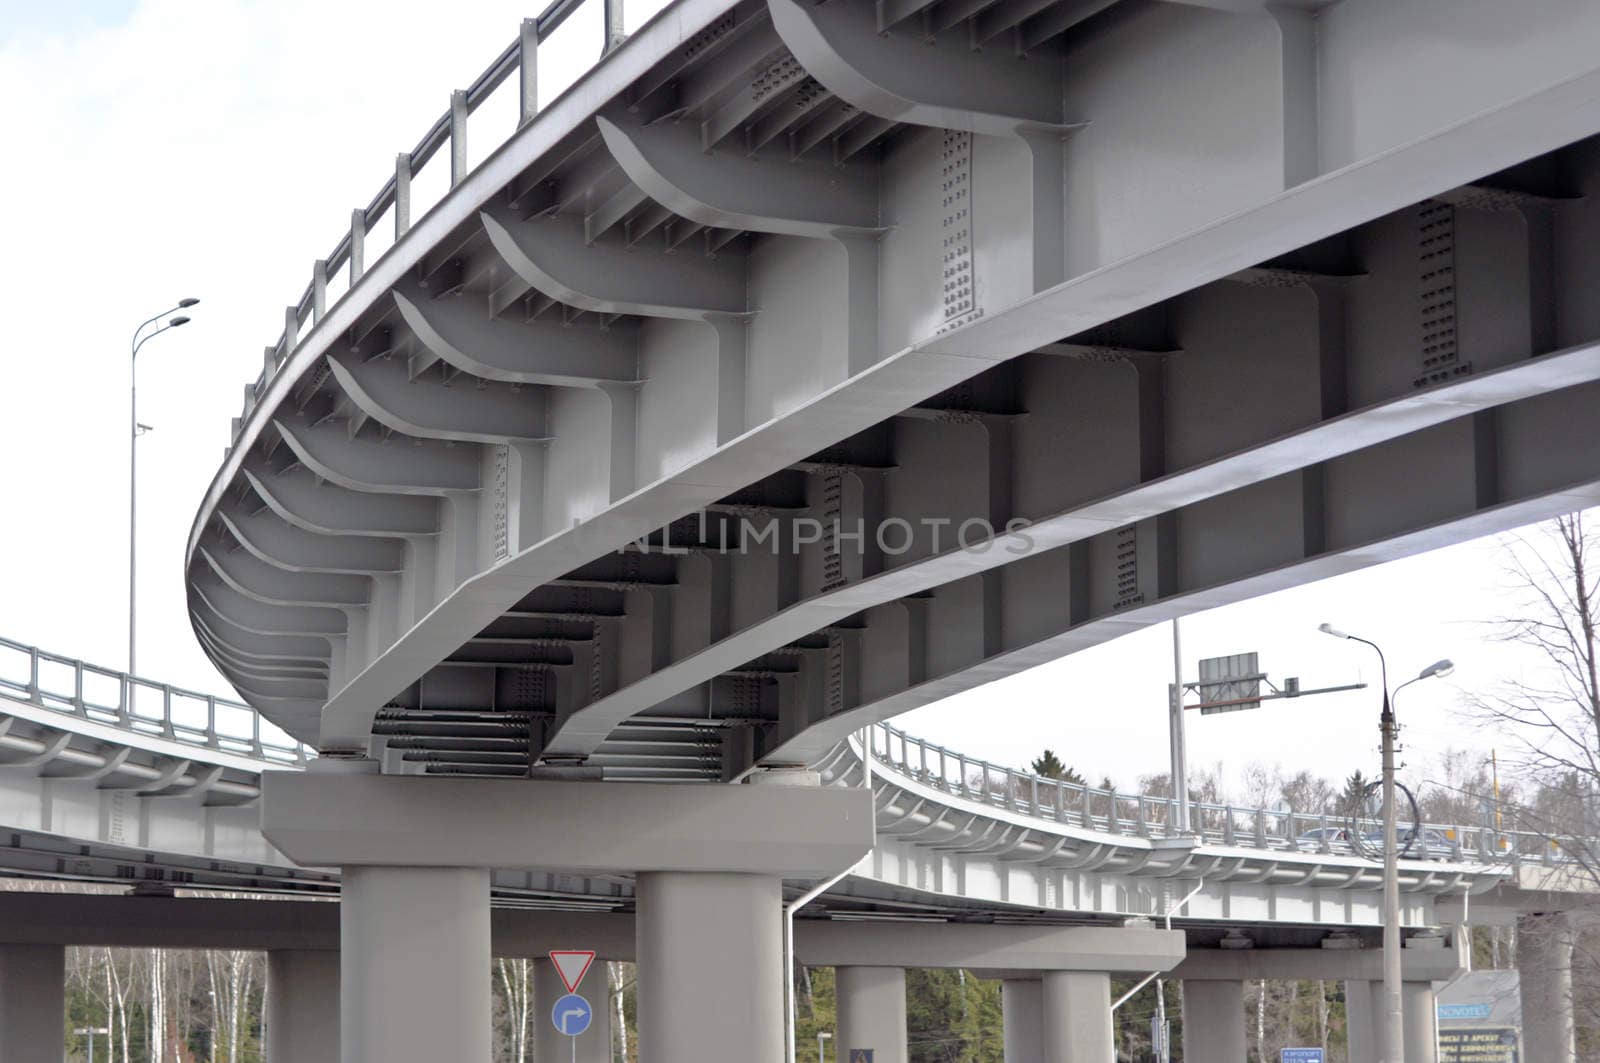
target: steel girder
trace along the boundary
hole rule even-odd
[[[814,757],[850,727],[976,680],[1210,602],[1573,506],[1589,496],[1574,413],[1597,335],[1567,292],[1589,270],[1586,148],[1548,154],[1595,131],[1600,71],[1579,41],[1598,15],[1570,0],[1510,13],[1502,4],[1346,1],[1313,13],[1126,3],[878,4],[879,25],[848,0],[811,7],[682,1],[469,176],[308,333],[258,398],[198,517],[190,546],[192,598],[205,643],[253,703],[330,750],[366,750],[378,709],[525,714],[529,746],[509,768],[547,758],[611,758],[619,773],[731,774]],[[997,538],[987,555],[937,548],[920,529],[910,550],[730,556],[720,552],[741,518],[759,514],[786,545],[807,538],[802,520],[1037,521],[1023,541]],[[488,660],[472,643],[497,625],[547,613],[587,623],[568,659]],[[284,570],[364,580],[365,605],[252,581],[239,555]],[[1447,322],[1430,301],[1422,240],[1450,227],[1461,280]],[[1436,490],[1378,518],[1400,486],[1384,480],[1397,459],[1436,473]],[[621,771],[641,728],[685,746]],[[690,552],[599,558],[641,536]],[[1237,514],[1271,513],[1272,534],[1241,537]],[[590,599],[613,591],[627,600],[614,618],[594,619]],[[1138,571],[1128,588],[1106,574],[1126,552]],[[1016,584],[1054,588],[1064,617]]]

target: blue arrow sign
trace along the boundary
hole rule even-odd
[[[576,994],[568,994],[558,999],[552,1008],[551,1021],[559,1033],[566,1035],[576,1037],[584,1033],[590,1026],[592,1019],[592,1010],[586,999]]]

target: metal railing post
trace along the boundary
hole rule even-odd
[[[29,647],[29,668],[28,693],[31,700],[36,702],[41,699],[40,688],[40,669],[39,650],[35,647]]]
[[[207,745],[213,748],[219,748],[220,741],[217,731],[215,696],[207,696]]]
[[[314,261],[312,287],[312,317],[313,323],[320,322],[326,313],[328,274],[328,262],[325,258]]]
[[[402,152],[396,156],[395,171],[395,189],[393,207],[394,235],[396,242],[409,231],[411,222],[410,215],[412,167],[410,153]]]
[[[349,286],[353,288],[361,278],[364,272],[364,241],[367,226],[365,212],[362,208],[354,208],[351,215],[348,268]]]
[[[625,41],[623,0],[604,0],[604,33],[605,37],[604,52],[608,53]]]
[[[1226,805],[1225,810],[1225,817],[1223,831],[1224,844],[1233,847],[1236,843],[1236,828],[1234,810],[1231,805]]]
[[[450,169],[450,185],[453,189],[464,180],[468,172],[467,137],[467,126],[469,114],[467,94],[464,90],[456,90],[451,93],[449,119]]]
[[[285,360],[291,355],[298,341],[299,319],[299,308],[295,305],[286,306],[283,346]]]
[[[537,68],[538,36],[537,19],[527,18],[522,21],[520,31],[519,73],[520,79],[520,111],[519,126],[525,124],[534,118],[538,110]]]

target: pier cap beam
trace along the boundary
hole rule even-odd
[[[795,877],[820,876],[851,867],[875,844],[871,795],[861,789],[671,784],[619,784],[512,779],[439,778],[369,774],[265,772],[262,778],[261,826],[264,836],[302,866],[476,867],[502,869],[556,869],[599,872],[680,871],[744,872]]]

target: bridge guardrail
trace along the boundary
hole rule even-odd
[[[1191,801],[1191,831],[1177,831],[1177,802],[1169,797],[1130,794],[1046,777],[978,759],[914,737],[884,722],[868,728],[872,759],[889,770],[952,795],[1032,816],[1104,833],[1155,839],[1178,836],[1200,836],[1206,844],[1298,852],[1362,855],[1350,844],[1335,837],[1353,828],[1363,833],[1382,830],[1381,820],[1351,820],[1336,814],[1307,814]],[[1414,858],[1451,861],[1516,862],[1535,860],[1552,865],[1568,859],[1559,840],[1542,832],[1426,823],[1421,824],[1423,844]]]
[[[280,764],[304,767],[316,754],[243,703],[137,677],[0,637],[0,692],[10,692],[35,706],[128,731]],[[1046,777],[979,759],[914,737],[887,723],[878,723],[868,729],[870,753],[877,764],[907,778],[961,798],[1102,833],[1154,839],[1178,836],[1176,802],[1168,797],[1131,794]],[[1356,853],[1352,846],[1333,837],[1340,830],[1378,831],[1380,822],[1191,801],[1191,832],[1209,844],[1291,852]],[[1568,859],[1559,840],[1536,831],[1423,822],[1422,859],[1560,863]]]
[[[0,637],[0,692],[14,693],[32,705],[132,732],[280,764],[304,767],[315,754],[306,744],[297,741],[245,704],[100,667]]]
[[[286,308],[284,330],[273,344],[266,347],[261,375],[246,387],[242,415],[233,422],[231,439],[236,440],[258,397],[263,396],[280,367],[290,358],[302,328],[316,323],[327,311],[330,283],[337,283],[340,270],[346,270],[347,291],[357,283],[365,270],[365,239],[385,214],[392,211],[393,239],[397,243],[411,227],[411,182],[447,144],[451,171],[445,195],[468,175],[467,134],[470,116],[516,72],[520,79],[520,96],[515,134],[538,113],[537,82],[537,50],[576,12],[591,3],[603,6],[601,47],[596,63],[625,39],[623,32],[623,0],[554,0],[539,16],[523,20],[519,36],[466,89],[452,92],[449,109],[431,126],[414,148],[397,156],[395,170],[366,207],[352,210],[351,225],[326,258],[315,261],[312,278],[297,300]],[[510,135],[494,144],[497,149]]]

